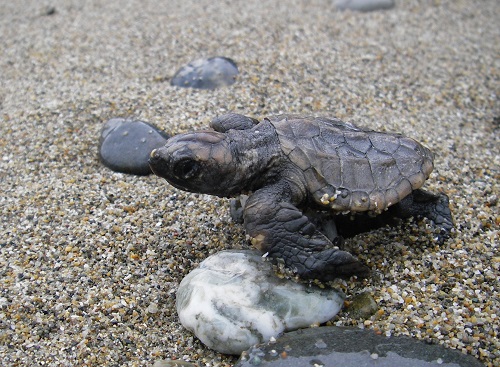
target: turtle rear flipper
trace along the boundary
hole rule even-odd
[[[431,193],[422,189],[417,189],[412,194],[413,201],[412,205],[413,209],[417,211],[416,216],[420,211],[420,216],[429,218],[434,224],[445,232],[449,233],[454,226],[453,220],[449,204],[449,199],[447,195],[442,193],[436,194]]]
[[[449,199],[447,195],[441,193],[439,194],[434,194],[419,188],[413,192],[397,204],[395,206],[395,213],[402,218],[414,217],[419,218],[425,217],[432,221],[435,226],[439,229],[438,242],[443,242],[449,237],[454,226],[452,215],[449,206]]]
[[[328,281],[338,277],[363,276],[369,275],[369,269],[348,252],[342,251],[331,242],[327,237],[317,230],[316,226],[296,207],[291,203],[292,195],[286,184],[263,187],[248,198],[244,211],[244,225],[253,245],[273,258],[282,259],[286,267],[295,272],[301,277],[307,279],[318,279],[324,281]]]
[[[359,213],[355,215],[336,215],[334,219],[340,235],[346,238],[352,237],[360,233],[380,228],[387,225],[392,226],[397,226],[402,224],[404,219],[412,217],[417,218],[428,218],[439,232],[436,242],[441,243],[450,237],[451,232],[454,227],[452,216],[449,206],[449,198],[444,194],[434,194],[424,190],[419,189],[414,191],[402,200],[376,216],[372,216],[366,213]]]
[[[439,244],[442,244],[446,239],[450,237],[454,225],[452,215],[449,206],[449,199],[447,195],[441,193],[435,194],[422,189],[416,190],[389,209],[387,214],[391,215],[395,218],[428,218],[439,232],[436,239]]]

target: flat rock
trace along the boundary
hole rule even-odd
[[[463,354],[456,350],[449,349],[439,345],[431,344],[408,337],[387,337],[378,335],[372,330],[343,327],[320,327],[300,330],[287,333],[273,342],[254,346],[242,355],[234,367],[248,367],[252,366],[271,367],[335,366],[350,367],[368,366],[387,367],[477,367],[483,366],[478,360],[471,356]]]
[[[326,322],[340,311],[345,297],[343,293],[333,289],[321,289],[317,287],[300,284],[276,276],[270,262],[265,260],[258,251],[235,251],[223,251],[209,257],[183,279],[178,289],[176,305],[181,323],[198,337],[208,347],[222,353],[238,355],[254,344],[265,342],[285,331],[307,327],[313,324]]]
[[[180,360],[173,360],[167,359],[169,360],[157,360],[153,365],[153,367],[197,367],[195,364],[188,362]]]
[[[232,85],[234,83],[239,72],[236,63],[231,59],[224,57],[211,57],[213,58],[195,60],[179,69],[172,79],[171,84],[175,86],[200,89],[215,89],[224,86]]]
[[[356,11],[365,12],[394,8],[395,4],[395,0],[334,0],[335,7],[340,10],[347,10],[347,9]]]
[[[102,129],[99,144],[99,156],[102,163],[106,166],[114,171],[139,175],[146,175],[152,173],[148,163],[150,152],[154,149],[164,145],[169,136],[155,126],[146,122],[136,120],[120,118],[113,118],[106,122]]]

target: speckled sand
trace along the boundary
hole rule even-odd
[[[375,276],[367,281],[339,283],[349,298],[362,291],[372,291],[381,311],[365,322],[338,315],[331,323],[378,329],[381,333],[412,335],[470,353],[491,366],[500,364],[500,296],[499,287],[500,107],[500,4],[498,0],[398,1],[394,10],[369,13],[337,12],[329,1],[215,2],[211,0],[147,1],[0,1],[1,230],[0,235],[0,358],[3,366],[151,366],[157,359],[174,358],[193,361],[199,366],[229,366],[236,360],[210,351],[180,326],[174,307],[176,288],[183,277],[208,255],[225,248],[247,248],[243,231],[229,219],[226,200],[178,192],[157,177],[136,177],[112,172],[97,160],[97,143],[102,122],[116,116],[141,118],[174,133],[205,126],[213,116],[231,110],[259,117],[282,112],[336,116],[345,120],[378,129],[402,132],[427,144],[436,154],[436,167],[426,187],[450,194],[458,234],[439,248],[426,233],[425,225],[383,230],[347,242],[348,249],[372,267]],[[218,55],[235,59],[241,72],[235,85],[214,92],[171,88],[169,81],[177,69],[193,59]]]

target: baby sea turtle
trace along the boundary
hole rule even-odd
[[[419,189],[433,170],[433,156],[430,150],[413,140],[399,134],[383,133],[361,128],[334,118],[283,115],[265,118],[260,122],[252,118],[237,114],[227,114],[214,119],[210,125],[213,130],[186,133],[169,138],[165,146],[152,151],[149,160],[152,171],[177,188],[188,191],[227,197],[249,194],[241,209],[245,229],[253,245],[274,259],[283,259],[285,266],[303,278],[326,280],[353,275],[366,276],[369,269],[348,252],[340,250],[341,238],[404,218],[413,216],[429,218],[441,231],[441,239],[451,231],[453,224],[447,196],[443,194],[436,195]],[[308,212],[330,213],[339,230],[320,231],[315,217]]]

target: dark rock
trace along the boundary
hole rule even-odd
[[[395,5],[395,0],[335,0],[334,2],[336,7],[340,10],[348,10],[346,9],[357,11],[366,12],[393,8]]]
[[[236,63],[231,59],[223,57],[213,57],[206,59],[199,59],[192,62],[178,70],[171,81],[171,84],[176,86],[200,89],[215,89],[219,87],[230,85],[234,83],[238,74],[238,69]]]
[[[282,337],[275,341],[253,347],[242,355],[234,367],[252,367],[256,366],[269,367],[337,366],[348,367],[370,366],[387,367],[478,367],[483,366],[478,360],[471,356],[465,355],[458,351],[449,349],[439,345],[433,345],[407,337],[387,337],[376,334],[371,330],[341,327],[321,327],[317,328],[304,329],[286,333]]]
[[[180,360],[173,360],[167,359],[169,360],[157,360],[153,365],[153,367],[197,367],[196,365],[189,362],[187,362]]]
[[[492,125],[496,128],[500,127],[500,116],[495,116],[497,117],[493,117],[492,124]]]
[[[365,292],[357,295],[351,299],[351,302],[346,310],[351,318],[358,319],[367,319],[378,311],[378,305],[370,293]]]
[[[99,157],[103,164],[114,171],[139,175],[146,175],[152,173],[148,163],[149,154],[154,149],[164,145],[169,136],[158,128],[146,122],[135,120],[129,120],[121,118],[113,118],[104,124],[101,133],[99,144]]]
[[[57,9],[53,6],[47,6],[43,8],[42,13],[43,16],[48,16],[55,15],[57,13]]]

